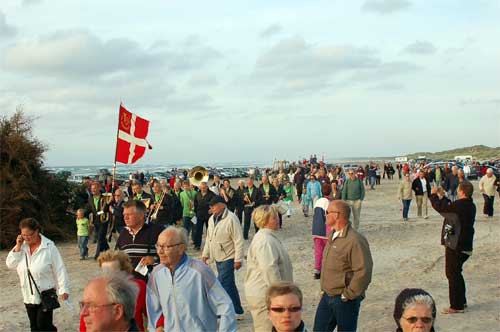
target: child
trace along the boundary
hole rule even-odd
[[[88,246],[89,226],[89,220],[84,216],[85,210],[83,209],[78,209],[77,212],[77,220],[76,218],[77,231],[78,243],[80,251],[80,260],[85,260],[88,256],[88,249],[87,244]]]
[[[305,217],[308,217],[309,208],[310,202],[310,198],[308,195],[305,184],[303,187],[303,192],[301,198],[302,207],[303,211]]]

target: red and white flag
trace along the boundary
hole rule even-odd
[[[133,164],[144,155],[146,148],[152,148],[146,139],[149,127],[149,121],[138,116],[130,112],[121,105],[120,106],[118,131],[116,152],[115,161],[125,164]]]

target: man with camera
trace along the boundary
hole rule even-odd
[[[472,200],[473,186],[470,182],[464,181],[458,185],[457,192],[458,199],[453,202],[446,198],[441,187],[434,187],[431,192],[430,200],[433,208],[445,218],[442,229],[441,238],[441,244],[445,246],[445,264],[446,274],[449,284],[449,291],[450,307],[443,310],[442,314],[448,314],[463,313],[467,304],[465,283],[462,273],[462,266],[472,253],[473,246],[474,226],[476,211],[476,207]]]

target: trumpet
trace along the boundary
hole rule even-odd
[[[162,191],[162,192],[158,201],[152,205],[147,218],[148,220],[152,220],[152,221],[156,220],[160,207],[166,193],[166,191]],[[154,206],[154,209],[153,207]]]

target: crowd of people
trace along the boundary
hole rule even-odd
[[[476,209],[472,197],[474,186],[457,167],[431,169],[416,165],[387,163],[381,168],[375,163],[348,169],[337,166],[328,167],[312,155],[310,160],[291,164],[289,169],[262,170],[258,187],[254,177],[239,181],[235,189],[229,180],[214,176],[213,183],[202,182],[195,186],[189,179],[170,181],[132,179],[128,188],[120,188],[108,193],[100,182],[91,182],[87,204],[76,212],[76,227],[81,260],[89,257],[88,243],[91,234],[96,245],[95,257],[103,273],[87,283],[80,306],[80,331],[237,331],[237,321],[244,318],[244,309],[235,280],[235,272],[246,262],[244,285],[247,307],[252,315],[254,331],[307,331],[302,316],[302,292],[293,277],[293,264],[277,233],[284,223],[283,218],[292,216],[292,201],[300,203],[305,217],[312,211],[312,234],[314,245],[314,279],[320,279],[321,294],[314,320],[313,331],[356,331],[360,308],[372,279],[373,263],[369,242],[360,231],[361,211],[366,189],[374,190],[380,183],[380,177],[392,180],[396,171],[401,180],[397,197],[402,201],[403,221],[408,222],[409,207],[414,193],[417,203],[418,217],[428,218],[427,202],[444,217],[441,239],[445,249],[445,269],[449,284],[450,306],[442,310],[443,314],[463,313],[467,305],[462,267],[472,253]],[[30,218],[20,221],[20,234],[7,258],[7,267],[18,270],[23,298],[32,331],[56,331],[53,321],[54,296],[65,302],[69,296],[69,278],[61,256],[55,244],[41,233],[41,226],[36,220]],[[398,331],[433,331],[436,317],[436,305],[431,295],[422,289],[404,289],[395,300],[394,317]],[[478,183],[485,200],[483,212],[492,218],[494,198],[500,187],[499,181],[488,168]],[[190,256],[187,252],[190,247],[201,254],[201,261]],[[250,240],[248,251],[244,253],[244,241]],[[217,274],[209,267],[214,262]],[[114,237],[114,249],[109,248]]]

